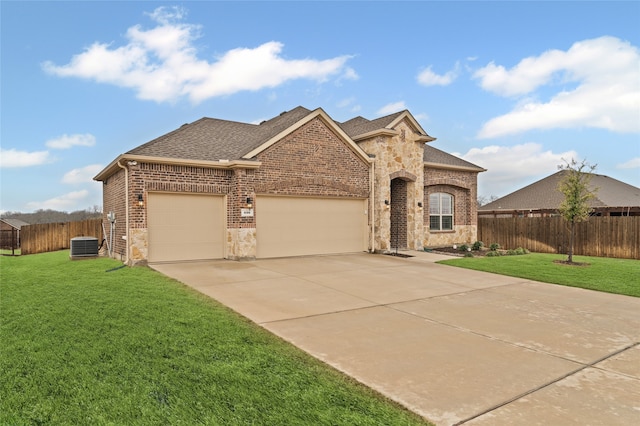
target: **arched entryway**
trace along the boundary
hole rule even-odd
[[[396,178],[391,180],[390,224],[390,245],[392,249],[407,249],[407,187],[408,182],[402,178]]]

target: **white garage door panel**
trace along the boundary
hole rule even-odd
[[[367,250],[367,201],[360,199],[328,199],[260,196],[256,199],[257,241],[257,257],[261,258],[355,252]]]
[[[194,194],[150,193],[148,197],[148,205],[147,218],[148,227],[149,261],[154,262],[190,260],[217,259],[224,257],[225,227],[225,215],[224,198],[220,196]]]

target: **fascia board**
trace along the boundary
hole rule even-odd
[[[226,160],[222,159],[217,161],[203,160],[178,159],[174,158],[121,154],[93,178],[92,180],[101,181],[109,177],[119,168],[118,163],[122,161],[133,161],[149,163],[177,165],[223,169],[234,169],[239,168],[252,169],[256,169],[260,167],[261,163],[257,161],[237,160]]]
[[[448,165],[437,163],[427,162],[423,162],[424,166],[427,167],[436,169],[451,170],[467,171],[478,172],[478,173],[487,171],[488,170],[480,167],[472,167],[464,166]]]
[[[371,138],[377,136],[395,136],[399,134],[400,133],[395,130],[389,129],[376,129],[376,130],[361,134],[353,137],[352,139],[355,141],[360,141]]]
[[[404,119],[407,118],[412,124],[423,136],[419,139],[423,139],[419,141],[430,142],[437,139],[427,135],[427,133],[417,121],[409,111],[405,111],[400,115],[388,125],[385,128],[392,129]]]

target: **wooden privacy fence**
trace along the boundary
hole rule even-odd
[[[103,237],[102,224],[102,219],[92,219],[88,220],[73,222],[37,224],[22,226],[20,234],[21,246],[21,255],[40,253],[61,250],[70,248],[70,240],[75,237],[85,236],[90,237],[96,237],[101,242]]]
[[[478,240],[483,241],[486,246],[493,243],[499,243],[503,248],[514,249],[520,247],[528,249],[534,252],[567,254],[569,242],[569,228],[567,223],[562,217],[526,217],[504,218],[488,218],[478,217]],[[640,259],[640,216],[617,217],[611,216],[593,216],[588,221],[576,224],[576,239],[574,243],[574,254],[591,256],[636,259]]]

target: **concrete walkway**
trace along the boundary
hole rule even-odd
[[[439,265],[433,262],[446,256],[411,251],[412,258],[362,254],[260,260],[252,262],[217,261],[151,265],[155,269],[186,284],[232,308],[277,335],[439,425],[623,425],[640,424],[640,299],[548,284]]]

